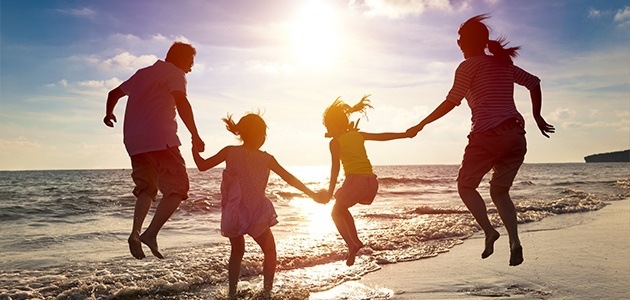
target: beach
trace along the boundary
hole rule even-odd
[[[347,282],[331,290],[311,295],[311,299],[366,299],[361,290],[389,290],[392,299],[480,299],[489,298],[501,299],[630,299],[630,291],[630,199],[612,202],[601,210],[574,214],[564,214],[545,218],[541,221],[520,226],[520,236],[524,249],[525,263],[515,267],[508,266],[509,253],[507,235],[504,230],[500,231],[502,236],[495,244],[495,253],[487,259],[480,259],[484,244],[483,235],[479,233],[444,253],[432,258],[383,266],[381,270],[363,276],[360,280]]]

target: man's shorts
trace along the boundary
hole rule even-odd
[[[377,176],[373,174],[347,174],[341,187],[336,191],[334,195],[337,204],[340,204],[346,207],[351,207],[358,203],[368,205],[372,203],[378,191],[378,183]]]
[[[465,149],[465,151],[457,179],[459,187],[477,188],[483,177],[492,169],[493,171],[490,183],[493,186],[504,187],[508,188],[511,187],[519,169],[523,162],[527,149],[525,136],[525,132],[521,123],[518,119],[509,119],[493,129],[479,133],[474,133],[468,136],[469,142]]]
[[[181,195],[183,200],[188,198],[189,180],[186,170],[185,162],[177,146],[163,150],[144,153],[131,156],[132,170],[132,176],[135,186],[133,193],[136,197],[143,193],[147,193],[154,201],[159,188],[165,198],[173,194]]]

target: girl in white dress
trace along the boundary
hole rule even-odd
[[[267,126],[262,118],[256,114],[248,114],[235,123],[230,116],[222,120],[226,123],[226,128],[242,140],[242,145],[225,147],[212,157],[204,160],[199,154],[198,149],[193,148],[193,157],[198,169],[203,172],[225,161],[226,165],[223,175],[221,186],[222,200],[221,233],[230,239],[231,251],[228,268],[229,284],[228,298],[232,299],[236,297],[237,285],[240,274],[241,263],[245,249],[244,235],[248,234],[257,242],[264,254],[263,271],[265,294],[270,295],[272,289],[277,261],[275,240],[270,227],[278,223],[276,213],[272,203],[265,195],[265,191],[270,171],[271,170],[289,184],[295,187],[313,199],[317,199],[318,195],[282,167],[273,156],[258,149],[265,143]],[[324,197],[319,197],[324,201]]]

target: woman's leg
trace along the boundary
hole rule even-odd
[[[245,251],[245,245],[244,236],[239,236],[234,238],[230,238],[231,248],[231,252],[229,260],[228,271],[229,286],[228,299],[235,299],[237,290],[237,286],[239,279],[242,259]]]
[[[275,240],[273,235],[271,229],[267,229],[264,233],[254,239],[258,244],[261,248],[264,254],[263,270],[264,286],[265,293],[270,294],[272,290],[276,267],[277,265],[277,257]]]
[[[493,252],[493,247],[494,243],[500,236],[499,232],[495,230],[488,217],[486,206],[482,197],[474,188],[465,187],[459,184],[458,185],[458,190],[460,197],[484,232],[485,236],[485,248],[481,255],[482,258],[488,258]]]
[[[508,233],[511,255],[509,265],[514,266],[521,264],[523,261],[522,248],[518,234],[517,225],[517,212],[509,194],[509,187],[503,187],[491,185],[490,192],[493,201]]]

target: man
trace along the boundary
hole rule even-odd
[[[143,259],[145,255],[142,248],[142,242],[149,247],[153,255],[161,259],[163,257],[158,248],[157,233],[178,207],[180,203],[188,197],[189,183],[184,160],[178,148],[181,144],[177,134],[176,111],[191,134],[193,146],[203,151],[205,146],[197,131],[191,106],[186,95],[186,81],[185,74],[191,71],[197,51],[190,45],[176,41],[170,48],[164,61],[159,60],[153,65],[139,70],[131,77],[116,88],[109,92],[106,105],[106,114],[103,121],[108,127],[113,127],[116,120],[113,110],[120,98],[128,96],[124,121],[124,143],[132,164],[132,176],[135,186],[133,193],[137,198],[135,206],[132,230],[128,240],[130,252],[137,259]],[[151,223],[144,233],[140,234],[144,220],[159,189],[163,195]]]

